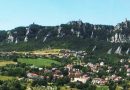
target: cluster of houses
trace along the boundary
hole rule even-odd
[[[63,58],[68,58],[69,56],[73,56],[78,58],[82,58],[86,55],[87,55],[86,51],[77,51],[66,49],[60,49],[62,50],[58,50],[60,51],[55,53],[49,52],[51,53],[47,52],[42,53],[34,52],[36,53],[31,53],[25,54],[29,56],[29,55],[32,56],[30,55],[34,56],[34,55],[38,57],[42,57],[55,58],[56,57],[61,58],[65,57]]]
[[[90,62],[87,63],[81,62],[81,60],[77,63],[75,62],[68,64],[64,66],[64,69],[67,70],[68,74],[67,76],[70,78],[70,82],[80,82],[85,83],[89,80],[91,80],[92,85],[93,84],[104,85],[108,83],[110,79],[111,80],[114,80],[112,81],[117,82],[125,79],[119,75],[116,74],[116,72],[118,72],[122,70],[122,68],[125,68],[126,72],[126,76],[129,77],[130,75],[130,61],[129,59],[126,64],[126,61],[123,59],[121,59],[120,62],[122,65],[118,67],[118,71],[116,71],[113,73],[111,73],[113,69],[113,66],[106,65],[105,62],[101,61],[100,63],[96,63],[94,64]],[[28,78],[33,80],[37,78],[42,79],[46,78],[50,78],[49,76],[45,76],[40,73],[51,73],[53,78],[51,79],[54,80],[54,81],[59,78],[63,78],[64,76],[62,71],[58,68],[56,68],[54,67],[49,69],[45,68],[47,69],[39,68],[34,66],[30,68],[37,68],[39,69],[39,73],[33,72],[29,72],[28,70],[27,75]],[[83,57],[88,54],[84,51],[76,51],[64,49],[63,49],[57,54],[45,54],[42,56],[47,57],[52,57],[50,58],[57,57],[61,58],[66,57],[73,56],[81,59]],[[101,77],[98,76],[99,71],[104,69],[104,67],[107,68],[105,71],[107,74],[107,76]],[[78,69],[73,66],[77,65],[81,66],[85,68],[89,67],[90,70],[85,72],[84,72],[80,69]],[[27,56],[31,55],[29,56],[34,56],[33,54],[29,53],[27,53],[26,55],[25,53],[25,57],[27,55]],[[94,74],[96,75],[92,77],[91,75],[92,75]],[[7,53],[10,54],[11,56],[11,53]]]
[[[70,56],[73,56],[79,58],[79,59],[85,57],[83,56],[87,55],[86,51],[77,51],[66,49],[60,49],[62,50],[58,50],[60,51],[55,53],[49,52],[18,52],[14,51],[10,52],[0,52],[0,56],[10,56],[15,55],[25,58],[23,57],[33,58],[37,58],[38,57],[43,58],[47,57],[45,58],[64,58],[62,57],[67,58]]]
[[[111,66],[105,65],[105,63],[103,62],[98,63],[94,64],[90,62],[86,63],[79,62],[81,63],[77,64],[87,68],[88,66],[90,69],[91,70],[87,72],[83,72],[82,70],[75,68],[74,67],[75,63],[71,64],[68,64],[64,66],[64,69],[67,70],[68,74],[69,79],[70,77],[70,82],[80,82],[85,83],[89,80],[91,79],[91,83],[93,84],[104,85],[108,83],[110,79],[111,80],[114,80],[112,81],[117,82],[122,80],[125,79],[120,76],[115,74],[116,73],[111,73],[110,75],[111,70],[112,72],[113,67]],[[52,73],[53,77],[53,80],[56,80],[58,78],[63,78],[64,76],[61,70],[57,68],[54,68],[54,67],[50,69],[45,69],[39,68],[39,72],[48,73]],[[108,73],[108,76],[100,77],[97,76],[97,75],[93,77],[90,75],[94,74],[98,74],[96,73],[100,72],[98,71],[104,67],[107,67],[107,69],[108,70],[104,71]],[[43,76],[39,74],[28,72],[27,75],[27,77],[31,79],[38,78],[51,78],[48,76]],[[130,70],[129,65],[124,65],[124,66],[126,69],[126,76],[130,76]],[[121,63],[124,61],[119,62]],[[120,70],[120,67],[119,68]]]

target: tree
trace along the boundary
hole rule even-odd
[[[106,76],[107,74],[107,72],[103,69],[102,70],[98,70],[100,71],[96,74],[101,78],[102,76]]]
[[[39,86],[43,85],[41,86],[47,86],[47,80],[45,79],[36,79],[32,82],[32,86],[41,85]]]
[[[62,72],[63,76],[67,76],[68,74],[68,69],[62,68],[59,70]]]
[[[108,83],[109,89],[111,90],[115,90],[116,88],[116,83],[114,81],[110,80]]]
[[[70,82],[70,78],[68,76],[64,76],[66,77],[58,78],[56,81],[56,85],[59,86],[63,86],[64,84],[68,84]]]

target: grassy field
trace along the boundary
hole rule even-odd
[[[49,49],[45,50],[38,50],[31,52],[34,54],[59,54],[60,50],[61,49],[53,49],[47,50]]]
[[[0,66],[6,66],[8,64],[16,64],[16,62],[10,61],[0,60]]]
[[[15,79],[15,77],[7,76],[1,76],[0,74],[0,80],[10,80]]]
[[[52,63],[60,65],[60,62],[54,60],[48,59],[40,59],[42,58],[34,59],[30,59],[24,58],[20,58],[19,57],[18,62],[29,64],[32,64],[39,67],[46,66],[51,66]]]
[[[123,87],[119,86],[116,86],[116,90],[123,90]],[[128,88],[128,90],[129,90],[129,89]]]
[[[109,90],[109,87],[107,86],[98,86],[97,85],[96,90]]]
[[[72,88],[71,88],[63,86],[64,87],[60,87],[60,90],[78,90],[80,89]]]

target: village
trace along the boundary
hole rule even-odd
[[[19,73],[15,72],[14,74],[10,74],[10,73],[7,74],[5,73],[10,71],[6,68],[11,68],[12,66],[12,65],[8,65],[6,66],[0,71],[1,75],[6,75],[17,76],[17,80],[22,81],[20,80],[24,80],[28,83],[32,82],[32,85],[32,86],[28,86],[27,85],[28,90],[32,90],[31,87],[33,86],[34,88],[41,88],[45,87],[52,88],[48,90],[58,90],[56,89],[59,88],[54,86],[64,86],[64,85],[70,88],[74,88],[81,89],[85,88],[86,83],[89,83],[91,89],[92,88],[98,86],[107,86],[108,89],[105,90],[109,90],[109,88],[112,88],[110,84],[112,83],[116,86],[114,88],[115,88],[119,86],[121,87],[119,88],[124,88],[122,85],[125,81],[126,83],[127,88],[129,88],[129,85],[128,85],[130,78],[130,59],[122,56],[123,57],[120,56],[121,54],[120,55],[121,51],[119,49],[119,51],[120,52],[115,54],[121,58],[112,62],[107,58],[100,57],[96,57],[96,59],[94,54],[89,54],[88,52],[84,51],[77,51],[66,49],[60,49],[62,50],[58,50],[52,53],[49,52],[50,50],[45,51],[44,53],[34,52],[27,52],[19,53],[14,51],[12,52],[1,53],[1,57],[6,57],[6,59],[16,60],[15,61],[15,65],[13,65],[13,67],[20,68],[24,72],[19,72]],[[62,63],[60,64],[51,63],[51,66],[39,66],[35,65],[36,61],[40,60],[39,59],[39,58],[54,59],[52,60]],[[34,61],[35,59],[34,64],[30,64],[19,62],[18,58],[26,58],[28,61],[31,57]],[[109,57],[111,55],[109,50],[109,53],[105,53],[107,54],[105,55]],[[91,52],[95,52],[93,51],[97,48],[95,47],[94,47]],[[118,52],[118,51],[118,47],[116,51]],[[42,61],[41,64],[43,63]]]
[[[130,74],[130,60],[128,59],[121,59],[115,64],[110,63],[101,58],[97,58],[99,59],[94,61],[93,60],[85,61],[85,57],[89,54],[84,51],[74,51],[62,49],[62,50],[58,51],[61,53],[49,54],[51,53],[42,55],[41,53],[40,55],[35,53],[35,55],[30,53],[23,54],[22,57],[33,58],[51,58],[55,59],[59,58],[63,64],[58,66],[54,64],[52,67],[38,67],[34,65],[29,65],[29,69],[26,70],[26,77],[20,77],[18,80],[26,79],[28,81],[34,81],[41,80],[46,81],[46,83],[41,86],[47,85],[48,87],[48,83],[55,85],[56,82],[59,85],[70,84],[70,83],[82,85],[83,84],[87,84],[85,83],[89,82],[93,85],[106,86],[108,86],[110,82],[111,81],[117,85],[121,85],[124,81],[129,80]],[[7,56],[14,55],[14,51],[13,53],[11,53]],[[69,85],[69,87],[73,87],[73,85]],[[77,58],[77,60],[73,60],[76,58]],[[64,61],[62,60],[66,60],[67,61]],[[19,56],[18,53],[17,55]]]

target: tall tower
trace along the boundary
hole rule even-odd
[[[36,22],[33,22],[33,26],[35,23]]]
[[[126,29],[128,26],[128,21],[126,17],[125,23]]]
[[[127,23],[127,18],[125,18],[125,19]]]

